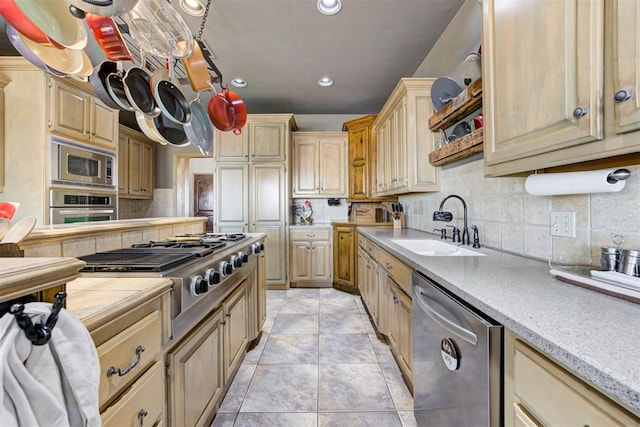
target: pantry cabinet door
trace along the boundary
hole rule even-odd
[[[216,220],[216,227],[218,232],[247,232],[249,220],[248,205],[249,197],[248,193],[249,187],[248,164],[218,164],[216,171],[216,205],[214,209]]]
[[[613,95],[608,93],[607,97],[615,95],[614,110],[615,133],[624,133],[640,129],[640,0],[614,0],[611,5],[613,10],[612,14],[613,52],[612,70],[613,76]]]
[[[585,1],[579,0],[483,0],[482,54],[483,58],[483,104],[485,115],[485,161],[488,166],[590,142],[603,137],[602,109],[603,73],[603,50],[604,0]],[[536,165],[524,165],[521,169],[535,169]]]

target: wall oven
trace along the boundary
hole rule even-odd
[[[56,137],[51,138],[51,184],[68,185],[109,189],[115,190],[113,175],[114,171],[114,153],[86,146]]]
[[[51,224],[65,224],[83,222],[117,220],[116,197],[116,192],[103,192],[88,190],[58,189],[52,189],[50,192],[50,220]]]

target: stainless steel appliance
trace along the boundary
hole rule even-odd
[[[412,277],[413,285],[413,353],[414,409],[415,418],[420,426],[454,426],[458,427],[503,426],[502,407],[502,326],[455,296],[422,274],[414,272]]]
[[[104,192],[88,190],[60,189],[54,189],[50,191],[50,224],[57,224],[113,220],[117,219],[116,201],[117,197],[115,192]]]
[[[130,248],[102,252],[78,258],[88,263],[83,270],[83,274],[98,277],[126,276],[131,277],[165,277],[173,280],[174,288],[172,302],[172,318],[173,338],[177,340],[188,330],[207,315],[230,288],[245,278],[257,268],[257,259],[255,255],[264,250],[263,240],[244,234],[209,234],[195,235],[191,234],[172,238],[167,240],[136,245]]]
[[[68,185],[109,189],[115,190],[113,177],[115,153],[92,148],[57,137],[51,137],[51,185]]]

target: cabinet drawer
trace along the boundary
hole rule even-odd
[[[300,241],[298,240],[307,241],[329,241],[330,237],[331,230],[322,228],[323,229],[295,229],[291,228],[290,231],[290,240],[295,241],[293,240]]]
[[[373,259],[377,260],[378,258],[378,247],[368,239],[367,238],[360,235],[358,235],[358,242],[359,246],[361,246],[365,252],[369,254]]]
[[[154,365],[137,381],[123,395],[116,403],[109,407],[101,414],[102,424],[103,427],[132,427],[162,425],[164,422],[164,412],[165,392],[163,369],[163,364],[159,362]]]
[[[616,426],[637,425],[640,420],[632,416],[616,404],[589,386],[532,349],[516,340],[514,362],[514,386],[516,398],[525,409],[542,425],[559,426],[569,425],[580,426]],[[553,389],[553,393],[548,392]]]
[[[139,375],[149,364],[155,360],[161,349],[161,312],[156,310],[134,324],[119,333],[104,343],[97,347],[98,356],[100,362],[101,376],[99,388],[99,403],[102,405]],[[114,371],[118,368],[120,372]],[[142,347],[142,351],[137,349]]]
[[[402,288],[407,295],[411,295],[411,270],[401,262],[383,250],[378,250],[378,262],[395,280]]]

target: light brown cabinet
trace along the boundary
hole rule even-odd
[[[411,269],[396,258],[377,246],[366,237],[358,235],[358,282],[364,303],[378,331],[385,336],[408,385],[412,388],[412,350],[413,346],[412,329]]]
[[[293,191],[292,197],[347,197],[347,134],[343,132],[294,132],[293,137],[293,177],[292,182]]]
[[[420,78],[403,78],[396,86],[377,117],[372,126],[377,142],[377,195],[382,196],[396,195],[414,192],[439,191],[438,169],[428,162],[429,153],[434,150],[436,137],[429,129],[426,121],[433,111],[430,94],[434,79]]]
[[[121,125],[118,147],[118,197],[134,199],[149,199],[153,198],[153,163],[154,143],[147,138],[142,134],[122,126]]]
[[[483,1],[483,83],[485,171],[487,175],[498,176],[606,158],[640,151],[640,138],[636,132],[640,127],[640,102],[638,98],[638,29],[639,0],[631,0],[578,2],[570,8],[564,2],[526,0],[502,8],[506,0]],[[616,92],[628,90],[629,99],[613,102]],[[516,33],[523,35],[516,40],[511,35]],[[539,28],[548,29],[540,35]]]
[[[290,229],[291,253],[290,267],[291,271],[291,282],[301,284],[324,282],[332,282],[332,259],[331,232],[329,229],[309,228],[299,229]]]
[[[68,137],[100,147],[115,150],[115,145],[118,133],[118,111],[112,109],[103,104],[93,96],[88,93],[61,81],[50,77],[48,83],[52,93],[48,126],[51,133]]]
[[[214,212],[214,227],[217,232],[232,233],[255,232],[266,233],[265,252],[268,259],[266,271],[267,283],[269,287],[284,288],[288,287],[288,208],[290,179],[289,174],[289,146],[291,139],[291,130],[295,128],[295,121],[292,114],[281,114],[265,115],[248,115],[246,124],[241,135],[236,135],[231,132],[217,132],[214,164],[216,193]]]
[[[508,329],[505,333],[505,425],[536,426],[562,426],[566,425],[587,426],[623,426],[640,425],[640,419],[609,399],[521,340]]]
[[[333,225],[333,242],[334,246],[333,257],[333,281],[334,287],[352,293],[359,293],[357,285],[357,278],[355,261],[356,255],[356,224],[346,224],[342,223]]]
[[[240,135],[236,135],[232,132],[223,132],[216,130],[214,138],[216,142],[214,159],[218,162],[285,162],[288,158],[289,147],[291,143],[291,129],[296,130],[296,125],[291,114],[256,114],[249,115]]]

